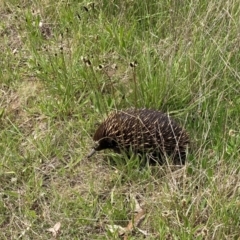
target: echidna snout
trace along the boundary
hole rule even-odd
[[[87,158],[89,158],[97,152],[95,151],[100,151],[106,149],[114,149],[116,145],[117,145],[115,141],[111,139],[106,137],[106,138],[101,139],[96,141],[94,146],[93,147],[93,148],[89,154],[88,153]]]
[[[186,149],[189,143],[189,139],[188,135],[182,127],[181,127],[166,114],[155,110],[143,109],[129,109],[124,111],[118,111],[111,114],[108,117],[98,128],[93,136],[93,140],[97,143],[88,157],[91,157],[96,151],[100,151],[104,149],[112,149],[116,152],[127,151],[133,150],[133,152],[141,154],[148,154],[154,158],[157,158],[161,162],[163,156],[171,156],[175,164],[184,164],[186,156]]]

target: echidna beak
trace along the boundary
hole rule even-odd
[[[88,153],[87,158],[89,158],[95,154],[96,150],[93,148],[89,154]]]
[[[87,156],[87,158],[89,158],[94,155],[97,150],[96,150],[99,145],[99,143],[97,142],[95,142],[95,145],[94,145],[92,150],[91,151]]]

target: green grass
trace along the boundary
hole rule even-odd
[[[239,51],[240,7],[238,1],[105,1],[90,2],[84,1],[18,1],[12,0],[0,2],[0,57],[1,61],[0,80],[0,239],[49,239],[54,238],[48,230],[58,222],[62,223],[57,239],[120,239],[117,233],[109,230],[108,225],[119,225],[126,228],[135,208],[130,196],[138,196],[147,213],[139,228],[147,232],[146,237],[136,229],[127,239],[240,239],[240,175],[239,171],[240,151],[240,56]],[[89,160],[85,158],[93,145],[92,136],[97,126],[110,111],[132,107],[144,107],[157,109],[167,112],[181,123],[190,133],[192,145],[186,166],[176,171],[169,171],[167,166],[140,166],[137,158],[128,160],[123,156],[106,151],[95,155]],[[138,63],[136,69],[129,66],[134,60]]]

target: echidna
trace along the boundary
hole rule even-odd
[[[98,128],[93,137],[93,139],[96,143],[96,145],[88,156],[89,158],[97,151],[105,149],[112,149],[116,152],[126,151],[128,152],[133,151],[134,153],[145,154],[151,158],[161,163],[164,157],[168,156],[172,158],[174,164],[184,164],[186,156],[186,149],[189,143],[189,137],[185,130],[181,127],[166,114],[159,111],[147,109],[130,109],[123,111],[123,110],[112,113],[108,117]]]

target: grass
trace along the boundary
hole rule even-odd
[[[79,1],[19,1],[12,0],[0,2],[1,15],[0,28],[0,57],[1,61],[0,82],[0,239],[120,239],[117,232],[110,232],[109,225],[127,226],[135,207],[131,197],[136,195],[147,213],[139,228],[147,232],[147,236],[136,230],[128,235],[128,239],[240,239],[240,175],[239,170],[240,133],[240,103],[239,46],[240,9],[238,1],[143,1],[99,1],[95,2]],[[137,158],[128,160],[124,157],[107,151],[97,154],[89,160],[85,158],[93,144],[91,137],[97,126],[110,111],[134,106],[158,109],[168,112],[190,132],[192,146],[186,166],[176,171],[170,171],[167,166],[139,166]],[[49,230],[59,221],[61,225],[56,237]],[[130,63],[135,61],[139,64],[134,68],[130,68]]]

